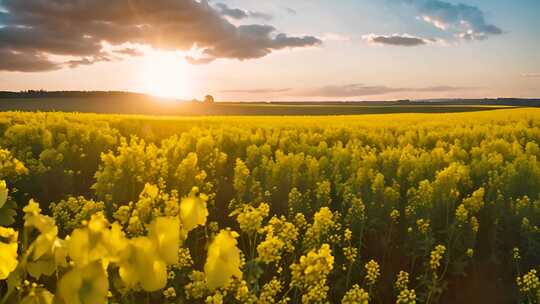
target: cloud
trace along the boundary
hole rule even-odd
[[[133,57],[143,56],[144,54],[143,52],[134,48],[125,48],[118,50],[114,50],[114,53],[121,54],[119,55],[124,55],[128,56]]]
[[[55,70],[60,69],[61,65],[52,62],[42,55],[38,53],[34,52],[19,53],[14,51],[4,49],[0,49],[0,69],[5,71],[20,72],[39,72]]]
[[[313,36],[291,36],[279,32],[273,26],[253,24],[237,26],[228,21],[220,12],[206,1],[184,0],[175,1],[167,0],[140,1],[120,0],[67,1],[51,0],[1,0],[0,27],[0,70],[30,72],[51,70],[99,61],[104,51],[104,44],[118,47],[127,44],[145,45],[156,49],[171,50],[190,50],[194,46],[201,50],[204,58],[225,58],[241,60],[259,58],[281,49],[308,47],[322,44],[321,40]],[[67,62],[59,62],[53,59],[59,56],[68,56],[75,59]]]
[[[288,13],[292,15],[296,15],[297,13],[298,12],[294,9],[289,7],[284,7],[283,9]]]
[[[282,97],[311,97],[334,98],[342,98],[381,95],[399,92],[432,92],[434,93],[462,91],[476,89],[472,87],[444,86],[437,86],[413,88],[409,87],[399,87],[377,86],[373,86],[361,84],[347,84],[345,85],[330,85],[304,89],[294,89],[290,88],[276,89],[243,89],[227,90],[221,91],[221,93],[230,94],[277,94]]]
[[[525,78],[540,78],[540,73],[522,73],[521,76]]]
[[[189,64],[196,65],[203,65],[208,64],[214,61],[216,59],[213,57],[201,57],[197,58],[192,56],[186,56],[185,59]]]
[[[503,33],[503,30],[495,25],[488,23],[485,19],[484,12],[475,6],[460,3],[454,4],[439,0],[400,0],[413,6],[417,9],[420,15],[420,19],[433,25],[441,30],[454,32],[459,37],[465,40],[483,40],[493,35],[499,35]]]
[[[474,89],[470,87],[437,86],[415,88],[399,87],[377,86],[372,86],[361,84],[348,84],[346,85],[333,85],[297,91],[298,96],[313,97],[352,97],[376,95],[381,95],[399,92],[447,92],[467,90]]]
[[[429,43],[436,42],[432,39],[426,39],[405,34],[402,35],[398,34],[394,34],[389,36],[373,34],[364,35],[363,37],[368,43],[373,44],[379,44],[397,46],[403,46],[408,47],[424,45]]]
[[[233,18],[234,19],[242,19],[250,17],[255,18],[262,19],[268,21],[272,20],[273,16],[269,14],[258,12],[246,11],[241,9],[228,7],[226,4],[222,3],[217,3],[216,6],[222,15]]]
[[[291,91],[293,89],[289,88],[277,89],[264,88],[262,89],[244,89],[228,90],[224,90],[220,91],[221,93],[234,94],[261,94],[278,93],[282,93]]]

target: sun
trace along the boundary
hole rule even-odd
[[[153,51],[145,56],[142,72],[143,85],[145,93],[155,96],[169,98],[187,98],[189,91],[189,87],[188,66],[184,59],[178,53],[172,52]]]

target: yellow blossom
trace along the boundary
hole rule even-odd
[[[242,208],[236,212],[234,212],[230,215],[237,215],[237,221],[239,224],[241,230],[249,234],[256,233],[261,227],[263,220],[269,215],[270,207],[267,203],[262,203],[256,208],[250,205],[246,205]]]
[[[242,278],[242,273],[240,270],[240,251],[237,247],[237,241],[238,233],[226,230],[222,230],[215,238],[209,246],[207,258],[204,268],[207,281],[207,285],[210,290],[213,290],[217,288],[227,286],[232,276],[239,278]]]
[[[409,275],[408,273],[404,271],[400,271],[397,276],[396,283],[395,281],[395,286],[398,291],[402,290],[407,289],[409,282]]]
[[[5,180],[0,180],[0,208],[2,208],[6,202],[7,201],[8,193],[8,189]]]
[[[367,292],[363,289],[358,286],[360,285],[354,285],[344,296],[341,302],[343,304],[368,304],[369,302],[369,293]]]
[[[180,217],[183,229],[184,229],[188,232],[196,228],[197,226],[206,224],[206,220],[208,216],[207,201],[207,197],[203,195],[197,197],[193,193],[187,197],[183,199],[180,204]]]
[[[178,252],[180,245],[180,220],[176,217],[159,217],[151,223],[149,231],[149,236],[156,245],[158,253],[165,263],[170,264],[174,264],[178,263]]]
[[[391,220],[395,223],[398,222],[400,215],[399,211],[395,209],[393,209],[390,214],[390,216]]]
[[[379,277],[380,275],[380,268],[378,263],[374,260],[370,260],[369,262],[365,264],[366,273],[365,277],[368,285],[374,285]]]
[[[167,282],[167,267],[165,262],[160,258],[159,254],[156,254],[157,248],[157,244],[151,240],[145,237],[138,237],[130,240],[128,245],[123,253],[121,254],[122,258],[119,262],[119,273],[121,278],[126,285],[131,288],[136,286],[138,282],[144,291],[155,291],[164,288]]]
[[[74,268],[63,276],[59,283],[59,296],[63,299],[65,303],[75,304],[96,303],[106,303],[108,291],[108,280],[101,263],[97,262],[94,262],[82,268]]]
[[[515,278],[520,291],[523,293],[538,291],[539,288],[540,290],[540,280],[538,277],[537,272],[535,269],[531,269],[529,272],[520,277]]]
[[[440,266],[440,262],[447,248],[443,245],[437,245],[433,251],[431,251],[430,258],[430,268],[434,271],[436,271]]]
[[[284,246],[284,242],[278,238],[272,235],[266,237],[266,239],[257,246],[258,258],[261,262],[268,264],[274,262],[278,262],[281,258],[280,253]]]
[[[520,252],[519,248],[515,247],[513,249],[513,259],[517,261],[521,259]]]
[[[416,294],[414,289],[405,289],[401,290],[396,301],[396,304],[415,304],[416,302]]]
[[[456,208],[455,215],[457,220],[462,223],[466,222],[466,221],[468,217],[468,212],[464,205],[462,204],[460,204],[457,209]]]
[[[3,280],[7,278],[11,272],[15,270],[18,264],[17,255],[18,245],[17,241],[18,237],[18,232],[10,228],[0,227],[0,280]]]

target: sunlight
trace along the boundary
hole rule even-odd
[[[188,66],[182,57],[177,54],[179,53],[169,52],[152,51],[145,56],[145,60],[141,75],[143,80],[144,92],[154,96],[169,98],[187,98],[189,93],[188,74]]]

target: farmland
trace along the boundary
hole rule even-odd
[[[35,98],[0,98],[0,111],[32,111],[49,112],[54,111],[111,114],[130,114],[193,116],[254,115],[258,116],[273,115],[315,115],[319,116],[330,115],[351,115],[407,113],[449,113],[474,112],[517,107],[511,103],[487,103],[475,102],[469,104],[465,103],[401,104],[385,102],[357,103],[326,103],[322,102],[306,103],[222,102],[211,104],[204,104],[200,102],[182,102],[141,95],[131,95],[116,97],[109,94],[104,94],[97,97],[65,97],[57,98],[53,97]],[[531,105],[538,105],[538,100],[530,101]]]
[[[324,114],[342,114],[344,107],[355,116],[257,116],[262,107],[266,114],[288,114],[281,111],[296,111],[305,115],[321,109],[312,106],[215,106],[235,108],[230,114],[251,114],[255,116],[227,116],[199,117],[9,112],[0,115],[0,303],[51,303],[53,298],[61,303],[366,303],[499,303],[534,302],[540,300],[540,286],[537,273],[540,262],[540,109],[460,106],[421,107],[407,106],[411,113],[371,115],[377,113],[410,112],[396,107],[333,106],[337,112],[324,108]]]

